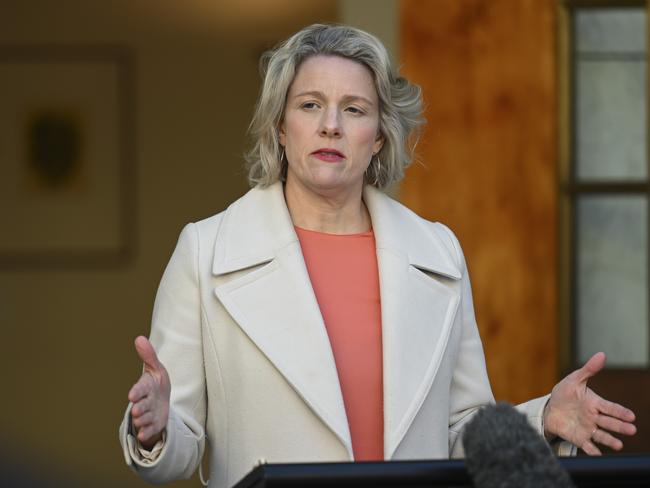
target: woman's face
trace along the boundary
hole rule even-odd
[[[379,115],[378,98],[372,75],[368,68],[355,61],[337,56],[316,55],[307,59],[300,66],[287,95],[285,110],[279,133],[279,141],[284,147],[288,165],[286,186],[299,185],[301,189],[324,195],[348,194],[361,191],[364,175],[373,155],[379,151],[383,143],[383,138],[379,132]]]

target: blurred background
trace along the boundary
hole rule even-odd
[[[518,402],[549,392],[556,381],[600,349],[609,353],[608,369],[591,383],[598,392],[637,410],[639,434],[626,445],[627,452],[650,451],[650,397],[648,297],[647,19],[645,2],[529,0],[274,0],[115,0],[107,3],[72,0],[0,1],[0,322],[3,333],[0,350],[3,399],[0,405],[0,486],[144,486],[125,466],[116,435],[129,387],[141,372],[132,339],[148,332],[152,305],[158,282],[183,225],[217,213],[248,189],[242,154],[249,145],[246,132],[260,84],[259,55],[303,26],[316,22],[345,22],[379,35],[406,77],[423,87],[428,124],[405,180],[390,193],[424,217],[449,224],[462,242],[473,281],[476,311],[496,399]],[[199,486],[197,478],[173,486]]]

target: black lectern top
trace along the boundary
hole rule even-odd
[[[435,461],[405,461],[341,463],[269,464],[258,466],[237,484],[234,488],[274,488],[297,487],[337,488],[360,487],[406,487],[410,488],[453,487],[474,487],[462,460],[437,460]],[[650,487],[650,455],[638,455],[632,456],[610,455],[612,456],[591,457],[559,458],[560,463],[569,473],[577,487]]]

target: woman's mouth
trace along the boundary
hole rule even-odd
[[[324,149],[319,149],[311,153],[312,155],[321,160],[327,162],[339,162],[345,159],[345,156],[339,151],[334,149],[326,148],[322,148]]]

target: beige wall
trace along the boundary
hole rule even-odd
[[[130,382],[136,378],[140,367],[131,344],[136,334],[148,332],[153,297],[163,269],[184,223],[218,212],[247,188],[241,155],[246,145],[245,133],[259,85],[257,62],[260,52],[304,25],[316,21],[337,21],[337,5],[335,1],[297,2],[130,1],[101,2],[42,0],[25,2],[4,2],[0,14],[0,43],[68,43],[73,44],[120,43],[132,49],[137,68],[135,106],[136,125],[135,186],[137,190],[137,256],[128,266],[105,270],[26,270],[0,271],[0,321],[4,333],[0,348],[3,392],[0,420],[0,471],[25,465],[46,465],[46,476],[60,478],[62,486],[139,486],[144,485],[124,466],[116,436]]]

